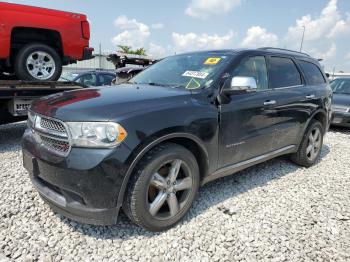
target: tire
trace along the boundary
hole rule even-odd
[[[170,228],[180,221],[183,216],[188,212],[194,201],[199,187],[200,179],[198,164],[195,158],[191,152],[185,148],[179,145],[170,143],[157,146],[145,155],[135,169],[129,183],[123,205],[124,213],[129,217],[131,221],[147,230],[156,232],[165,230]],[[171,174],[175,174],[177,169],[179,171],[174,184]],[[156,174],[162,177],[159,177],[155,178]],[[185,187],[186,184],[187,189],[180,189]]]
[[[297,152],[291,155],[291,160],[295,163],[301,166],[305,167],[309,167],[315,164],[315,163],[318,159],[322,149],[323,143],[324,128],[320,122],[315,120],[312,120],[307,129],[304,135],[298,150]],[[318,140],[313,142],[312,144],[310,135],[315,136],[315,132],[319,132]],[[311,147],[314,148],[310,151],[309,151]],[[317,148],[317,151],[314,149]]]
[[[56,51],[52,48],[44,44],[34,43],[36,44],[29,44],[23,47],[18,53],[15,60],[15,67],[14,67],[16,75],[20,80],[37,81],[54,81],[58,80],[61,75],[62,71],[62,61],[60,57]]]

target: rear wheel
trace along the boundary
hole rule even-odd
[[[15,72],[17,76],[20,80],[41,81],[54,81],[58,80],[62,72],[62,62],[60,57],[54,49],[46,45],[42,44],[28,44],[21,49],[18,54],[15,61]]]
[[[303,138],[299,148],[297,152],[291,156],[291,160],[295,163],[302,166],[306,167],[310,167],[316,162],[320,155],[323,144],[323,135],[324,133],[322,124],[319,121],[313,120],[310,124]]]
[[[145,155],[136,169],[129,185],[128,190],[123,207],[124,211],[133,222],[150,231],[160,231],[168,229],[178,222],[186,213],[190,208],[195,198],[199,185],[200,178],[198,166],[195,158],[192,153],[185,148],[176,144],[168,143],[155,148]]]

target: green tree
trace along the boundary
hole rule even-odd
[[[146,50],[143,48],[141,48],[134,50],[129,46],[123,45],[118,45],[119,51],[120,51],[127,54],[142,55],[146,55]]]

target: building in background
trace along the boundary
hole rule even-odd
[[[107,60],[109,53],[103,53],[101,54],[94,54],[95,57],[92,59],[83,61],[79,61],[75,64],[71,64],[66,66],[64,66],[63,70],[67,72],[68,71],[74,71],[72,72],[79,71],[98,70],[111,71],[115,72],[115,67],[113,63]]]

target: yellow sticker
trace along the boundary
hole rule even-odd
[[[210,58],[209,58],[203,63],[206,65],[216,65],[221,59],[222,58],[212,57]]]

